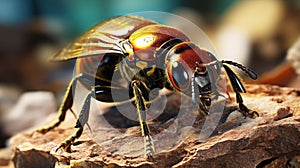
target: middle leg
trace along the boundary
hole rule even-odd
[[[143,138],[144,136],[145,151],[146,157],[150,159],[154,158],[153,157],[154,149],[154,145],[152,141],[152,137],[151,137],[149,128],[146,121],[146,115],[145,110],[147,109],[146,104],[146,102],[139,87],[140,83],[136,80],[131,82],[131,87],[133,88],[133,92],[135,99],[135,104],[137,112],[138,118],[141,127],[142,133]]]

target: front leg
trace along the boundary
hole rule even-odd
[[[133,88],[133,92],[135,99],[135,104],[137,112],[138,118],[141,127],[142,133],[143,138],[144,136],[145,151],[146,157],[149,159],[153,159],[154,147],[154,145],[152,141],[152,137],[151,137],[149,128],[146,121],[146,115],[145,110],[147,109],[146,105],[145,100],[142,95],[142,92],[139,87],[140,83],[139,81],[135,80],[131,82],[131,87]]]
[[[210,114],[209,111],[209,110],[202,100],[201,98],[198,104],[198,111],[197,115],[203,114],[204,116],[208,116]]]
[[[243,104],[243,100],[241,94],[239,93],[246,93],[246,89],[244,87],[242,83],[238,77],[228,66],[223,64],[223,66],[228,76],[233,88],[236,93],[236,101],[239,105],[240,112],[246,117],[249,117],[254,118],[259,116],[258,112],[255,111],[250,109]]]
[[[242,97],[239,92],[236,92],[236,100],[239,105],[240,112],[246,117],[254,118],[259,116],[258,112],[255,111],[250,109],[245,105],[244,106]]]

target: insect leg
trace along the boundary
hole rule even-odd
[[[111,90],[115,90],[115,92],[119,92],[122,93],[126,91],[119,86],[112,87],[112,86],[105,85],[106,83],[105,79],[97,78],[97,83],[101,85],[93,86],[91,87],[90,91],[85,98],[78,118],[74,127],[78,129],[76,132],[69,137],[56,148],[56,151],[62,148],[69,152],[71,151],[71,146],[77,138],[78,138],[82,135],[85,124],[87,124],[89,116],[91,99],[92,97],[100,101],[105,102],[112,102],[111,95]],[[86,78],[84,79],[88,79],[90,78]],[[102,86],[102,85],[104,85],[106,86]]]
[[[145,99],[143,98],[141,90],[139,88],[139,81],[132,81],[131,86],[133,88],[133,92],[135,99],[135,104],[137,111],[138,118],[142,131],[142,135],[144,138],[145,147],[145,151],[146,157],[150,159],[153,158],[154,149],[154,145],[151,138],[150,131],[146,122],[146,115],[145,111],[147,108],[145,104]]]
[[[61,124],[61,122],[63,122],[65,118],[67,110],[72,108],[73,102],[73,96],[72,91],[76,86],[77,81],[80,80],[86,77],[82,74],[79,74],[70,81],[72,82],[70,82],[62,102],[58,111],[59,114],[58,115],[57,121],[54,122],[54,123],[47,127],[43,128],[37,130],[37,132],[42,133],[44,133],[43,134],[48,132]]]
[[[259,116],[258,112],[255,111],[250,109],[243,104],[243,100],[241,94],[238,92],[236,92],[236,100],[239,105],[239,108],[242,114],[246,117],[248,116],[249,117],[254,118]]]
[[[195,87],[195,74],[193,74],[192,79],[191,85],[192,93],[192,103],[195,104],[193,105],[198,104],[198,110],[197,115],[204,114],[205,116],[209,115],[209,112],[205,105],[202,101],[203,99],[204,100],[202,96],[201,96],[199,101],[199,96],[198,98],[199,92],[198,87]],[[202,98],[202,100],[200,99]]]
[[[76,124],[74,128],[78,128],[78,130],[72,135],[59,145],[56,149],[56,151],[61,148],[63,148],[67,151],[70,152],[71,150],[70,146],[73,144],[76,139],[80,137],[83,131],[84,126],[87,122],[88,121],[90,108],[91,97],[94,97],[95,93],[94,88],[85,98],[82,106],[80,114],[77,120]]]
[[[223,66],[228,76],[233,88],[236,93],[236,100],[239,105],[239,108],[241,112],[244,116],[247,116],[253,118],[259,116],[258,112],[252,110],[247,107],[243,104],[243,100],[241,94],[239,93],[246,93],[246,89],[244,87],[242,83],[238,77],[227,65],[223,64]]]
[[[200,110],[199,114],[203,113],[205,116],[209,115],[209,112],[205,105],[201,102],[203,101],[199,101],[199,104],[198,105]]]

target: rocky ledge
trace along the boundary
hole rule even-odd
[[[11,148],[1,151],[10,151],[12,161],[10,165],[4,165],[9,163],[8,157],[0,156],[0,166],[8,167],[13,165],[18,168],[25,167],[70,167],[74,168],[91,167],[204,167],[241,167],[245,168],[262,167],[299,167],[300,163],[300,91],[296,89],[265,85],[247,85],[247,93],[243,95],[245,104],[252,109],[259,112],[260,116],[254,119],[242,116],[236,109],[233,95],[231,102],[222,110],[220,106],[212,106],[212,111],[224,111],[212,113],[206,117],[197,117],[185,103],[186,99],[180,99],[178,95],[169,95],[163,115],[159,114],[157,119],[149,122],[150,129],[152,133],[156,151],[153,160],[148,160],[144,158],[143,140],[141,136],[140,129],[136,122],[117,114],[117,109],[124,109],[128,112],[126,105],[120,105],[119,108],[103,109],[101,115],[96,107],[101,106],[96,103],[94,110],[97,114],[92,113],[89,122],[92,130],[86,129],[81,137],[72,147],[71,153],[60,150],[56,152],[54,148],[67,137],[74,132],[75,117],[68,113],[66,121],[59,127],[43,135],[28,131],[15,135],[9,142]],[[56,116],[52,115],[46,121],[53,120]],[[157,115],[154,109],[152,115]]]

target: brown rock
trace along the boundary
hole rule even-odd
[[[156,150],[154,161],[146,160],[143,155],[144,146],[139,127],[135,121],[130,121],[125,117],[119,118],[115,107],[102,115],[98,115],[100,110],[103,114],[104,110],[93,106],[89,123],[94,133],[86,130],[82,136],[72,147],[71,153],[60,150],[55,153],[54,148],[76,130],[72,128],[76,119],[69,113],[66,120],[61,126],[43,135],[30,132],[17,135],[10,140],[10,146],[15,149],[13,160],[15,167],[72,167],[76,168],[87,167],[179,167],[262,167],[283,167],[293,165],[299,165],[300,150],[299,146],[300,138],[300,91],[295,89],[272,86],[264,86],[250,85],[246,87],[249,92],[244,95],[244,103],[261,114],[257,119],[245,118],[236,111],[236,107],[228,105],[223,113],[216,112],[205,118],[196,116],[187,105],[188,100],[183,99],[181,108],[178,114],[172,111],[178,111],[179,107],[165,108],[167,115],[160,115],[160,122],[151,121],[150,125]],[[168,104],[180,100],[179,95],[171,95]],[[123,105],[118,107],[126,111],[131,109]],[[177,114],[176,118],[170,119],[166,117]],[[218,111],[216,105],[213,110]],[[157,115],[155,111],[150,115]]]
[[[12,149],[8,148],[4,148],[6,149],[0,149],[0,167],[3,166],[9,165],[10,163],[10,161],[12,153]]]
[[[10,136],[27,129],[35,126],[41,125],[45,117],[46,117],[51,113],[52,113],[56,111],[56,103],[54,95],[50,92],[42,91],[38,92],[26,92],[20,96],[20,97],[17,103],[5,114],[4,113],[1,119],[1,122],[3,126],[2,128],[5,133]]]

